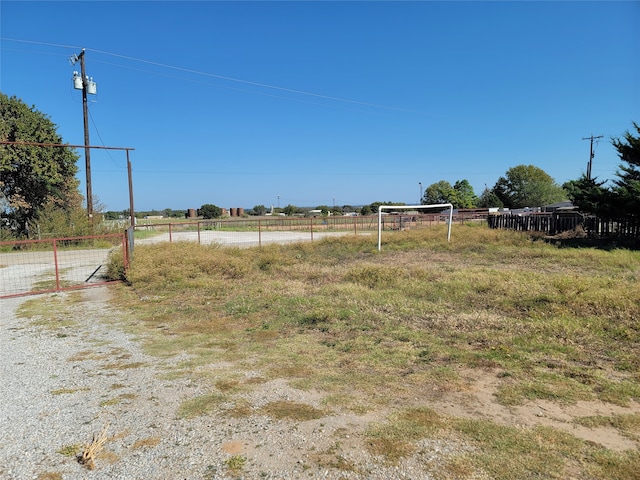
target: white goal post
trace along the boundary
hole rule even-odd
[[[449,208],[448,231],[447,236],[447,240],[450,241],[452,220],[453,216],[453,205],[449,202],[444,204],[416,205],[380,205],[378,208],[378,251],[382,250],[381,249],[382,221],[383,210],[414,210],[439,208]]]

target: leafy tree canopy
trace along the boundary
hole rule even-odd
[[[316,206],[315,210],[320,210],[322,215],[325,216],[329,215],[330,211],[331,213],[331,209],[329,206],[323,205],[319,205],[321,206]]]
[[[393,205],[402,206],[406,204],[403,202],[394,202],[388,201],[386,202],[374,202],[369,205],[369,209],[370,213],[377,213],[378,211],[378,207],[382,205]],[[363,216],[366,213],[362,213]]]
[[[565,200],[567,197],[566,193],[544,170],[532,165],[520,165],[509,169],[504,177],[500,177],[493,188],[493,191],[506,208],[512,208],[537,207]]]
[[[370,215],[373,213],[371,208],[369,205],[365,205],[360,208],[360,215],[367,216],[365,215]]]
[[[423,196],[422,203],[427,205],[432,204],[452,203],[452,201],[455,196],[455,191],[452,185],[447,180],[441,180],[436,183],[431,184],[426,188]]]
[[[264,216],[267,211],[266,207],[264,205],[260,204],[261,205],[255,205],[252,210],[253,210],[254,214],[260,216]]]
[[[71,148],[25,145],[0,145],[0,215],[16,228],[18,233],[25,233],[29,222],[37,218],[39,213],[46,207],[58,208],[68,210],[81,207],[82,197],[78,190],[79,182],[76,178],[78,156]],[[46,115],[27,105],[15,97],[10,97],[0,92],[0,141],[29,142],[62,144],[63,140],[56,130],[57,126]]]
[[[442,180],[427,187],[421,201],[422,204],[434,204],[451,203],[456,208],[475,208],[478,199],[467,179],[457,180],[453,186],[447,180]]]
[[[475,208],[477,204],[478,198],[474,192],[473,188],[467,180],[463,179],[456,182],[453,187],[455,193],[451,203],[453,204],[454,208]]]
[[[485,189],[479,198],[478,197],[477,206],[481,208],[501,208],[504,206],[502,202],[495,193],[491,189],[485,188]]]
[[[302,211],[297,207],[293,205],[289,204],[290,205],[285,206],[283,210],[283,213],[287,216],[292,216],[297,213],[301,213]]]
[[[221,217],[222,213],[222,209],[216,205],[210,204],[203,204],[198,210],[198,214],[205,219],[212,219]]]

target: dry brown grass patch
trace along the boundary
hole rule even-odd
[[[94,470],[96,456],[102,451],[108,439],[107,434],[109,426],[107,423],[102,429],[99,434],[94,434],[91,442],[87,443],[78,457],[78,462],[90,470]]]
[[[260,409],[261,413],[277,419],[289,419],[299,421],[304,421],[318,419],[326,416],[326,412],[323,411],[307,404],[290,401],[277,401],[273,402],[270,402]]]
[[[143,439],[138,440],[130,447],[133,449],[138,449],[148,447],[153,447],[157,446],[160,442],[161,441],[159,437],[150,437]]]
[[[103,366],[104,369],[122,370],[139,368],[145,365],[145,363],[143,362],[134,362],[130,363],[118,362],[113,362],[115,363],[110,363]]]
[[[37,480],[62,480],[63,478],[62,473],[58,472],[42,472],[37,476]]]

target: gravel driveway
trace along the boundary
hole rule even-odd
[[[252,478],[283,479],[314,478],[343,479],[429,479],[423,467],[450,451],[452,446],[426,440],[418,454],[396,467],[387,466],[366,452],[362,432],[373,419],[349,414],[333,414],[320,419],[297,422],[256,415],[234,418],[223,411],[189,419],[179,418],[177,414],[181,402],[210,392],[189,380],[167,377],[166,372],[179,359],[165,360],[143,354],[139,340],[124,332],[128,319],[109,305],[110,287],[104,286],[79,291],[0,300],[0,375],[2,379],[0,394],[0,479],[199,479]],[[321,397],[315,393],[296,390],[281,379],[261,384],[244,399],[255,406],[278,400],[302,402],[318,407]],[[75,455],[80,447],[107,426],[109,438],[92,471],[78,462]],[[16,314],[22,302],[29,302],[27,317]],[[47,317],[56,311],[53,320],[41,321],[45,311]],[[234,461],[241,463],[241,469],[231,470]]]

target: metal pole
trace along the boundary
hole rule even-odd
[[[132,173],[132,169],[130,160],[129,155],[129,151],[127,148],[126,152],[127,162],[128,176],[129,192],[130,214],[130,225],[135,228],[134,200],[133,190]]]

